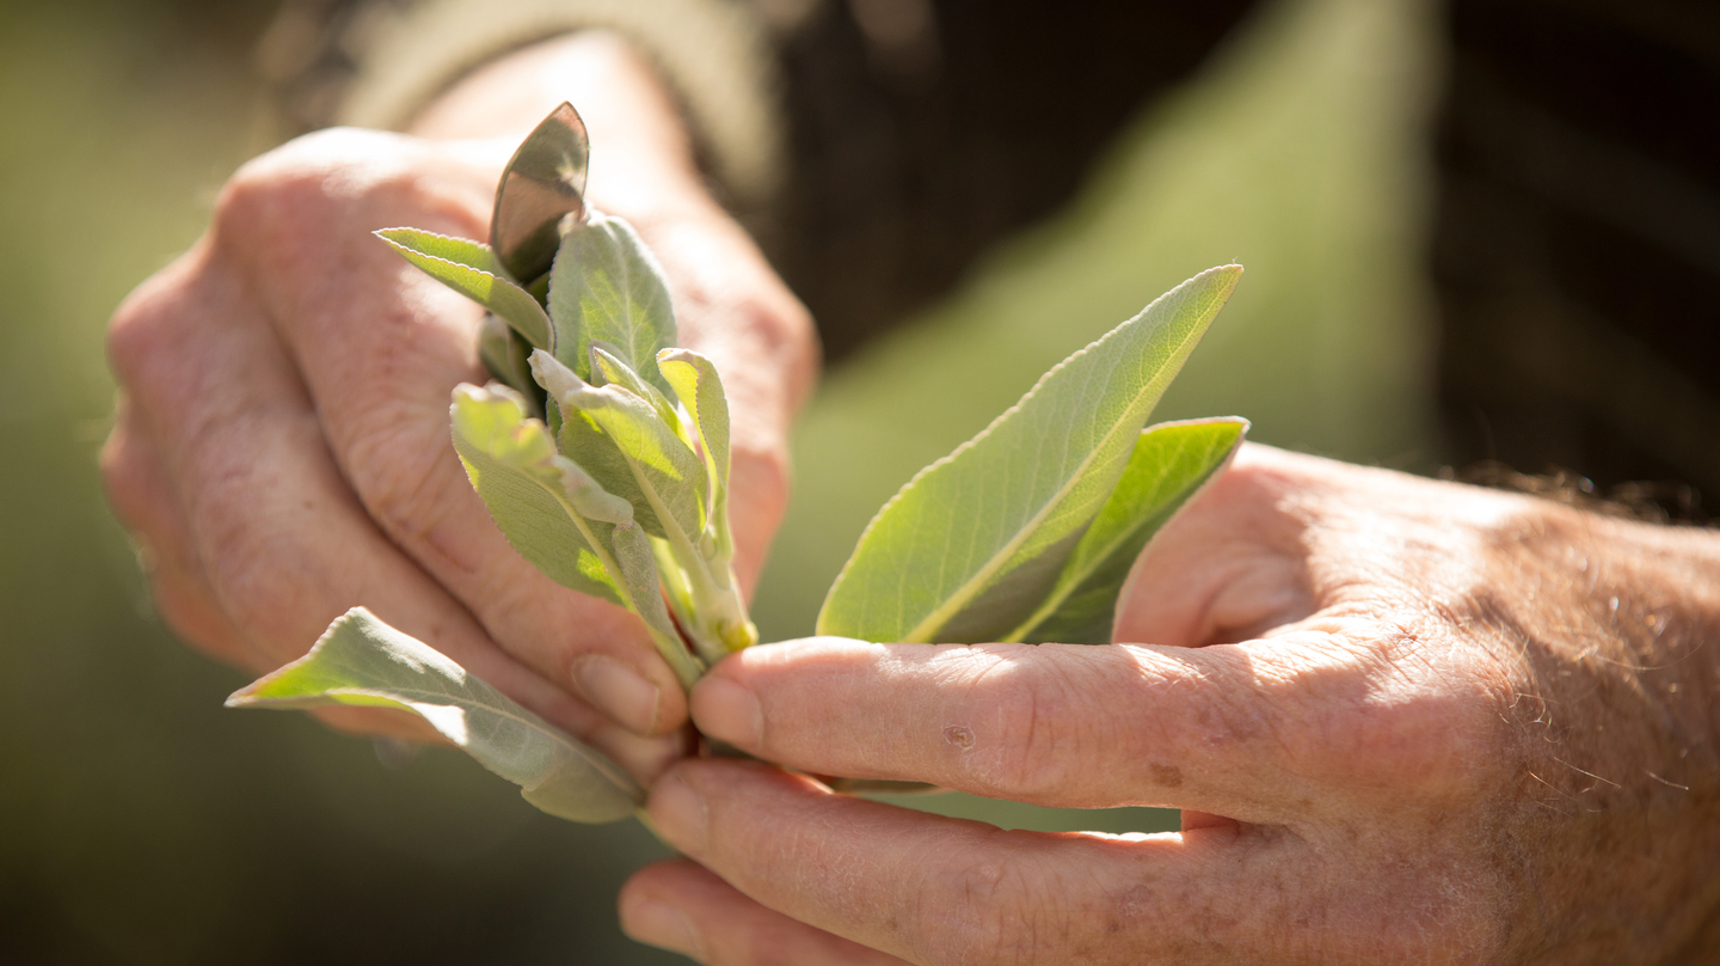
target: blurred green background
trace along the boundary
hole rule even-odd
[[[113,397],[101,350],[106,317],[129,289],[193,241],[225,176],[276,137],[250,74],[249,51],[274,7],[272,0],[67,0],[54,4],[7,2],[0,20],[0,454],[0,963],[641,963],[678,961],[628,943],[613,926],[613,896],[628,871],[662,851],[636,823],[586,829],[539,816],[509,787],[452,754],[428,753],[397,769],[385,768],[366,742],[335,736],[300,716],[226,713],[220,699],[243,681],[180,648],[155,620],[125,537],[104,508],[94,465]],[[829,377],[797,433],[797,497],[758,596],[757,619],[770,639],[808,634],[821,597],[871,513],[915,470],[980,429],[1048,367],[1195,271],[1234,259],[1248,267],[1240,290],[1159,411],[1163,418],[1238,412],[1254,420],[1256,440],[1358,460],[1426,471],[1441,455],[1431,427],[1429,313],[1422,263],[1426,124],[1438,61],[1429,1],[1283,0],[1265,10],[1182,90],[1145,110],[1070,210],[991,255],[952,298]],[[1034,828],[1163,829],[1176,820],[1165,812],[1055,813],[946,796],[913,804]]]

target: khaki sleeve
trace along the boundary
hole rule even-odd
[[[732,0],[424,0],[396,16],[357,54],[357,70],[334,115],[338,123],[386,129],[403,128],[417,112],[465,73],[510,50],[574,30],[603,29],[622,34],[654,61],[678,96],[712,174],[741,209],[766,206],[782,181],[784,124],[779,112],[777,68],[767,29],[750,5]]]

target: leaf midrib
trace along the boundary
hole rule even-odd
[[[1120,421],[1113,424],[1064,482],[1031,518],[1018,529],[1014,537],[994,554],[984,567],[963,583],[936,608],[904,635],[903,643],[930,643],[930,637],[983,591],[990,581],[1032,535],[1044,520],[1084,478],[1086,469],[1111,440],[1115,438],[1124,423]],[[1131,407],[1162,382],[1163,366],[1131,399]],[[1188,341],[1188,336],[1174,344],[1179,348]],[[1138,434],[1142,428],[1136,425],[1129,432]]]
[[[390,686],[385,690],[379,688],[355,686],[341,686],[324,690],[324,694],[348,693],[381,698],[386,700],[417,699],[424,704],[451,704],[466,709],[485,711],[505,720],[513,721],[546,738],[555,744],[570,750],[578,757],[612,781],[617,781],[602,761],[592,756],[590,750],[530,712],[525,712],[528,717],[491,704],[457,698],[444,692],[415,688]]]

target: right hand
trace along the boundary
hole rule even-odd
[[[367,131],[333,130],[298,139],[245,165],[221,192],[209,231],[192,250],[139,287],[115,313],[109,337],[110,362],[120,384],[117,421],[101,461],[115,513],[135,536],[162,617],[187,643],[255,675],[302,656],[333,618],[358,604],[438,649],[556,725],[603,748],[646,778],[684,749],[685,696],[632,613],[556,585],[512,551],[472,490],[450,443],[448,407],[453,386],[487,378],[474,352],[480,309],[407,264],[369,233],[381,227],[408,226],[472,238],[486,238],[493,187],[518,135],[485,142],[436,141]],[[632,218],[668,269],[684,342],[714,358],[730,388],[734,427],[732,509],[740,579],[750,589],[787,499],[786,431],[790,415],[810,386],[816,351],[809,320],[736,225],[697,192],[627,190],[619,175],[606,210]],[[340,707],[324,718],[350,729],[427,738],[428,729],[400,714]]]

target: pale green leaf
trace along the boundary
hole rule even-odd
[[[463,385],[455,389],[451,411],[455,446],[474,486],[500,529],[521,556],[558,583],[584,593],[626,605],[609,566],[604,541],[613,524],[631,517],[631,509],[625,500],[607,492],[571,461],[559,456],[543,422],[527,417],[525,399],[494,383],[489,389]]]
[[[588,383],[548,353],[539,351],[532,354],[529,365],[536,381],[546,390],[553,410],[559,415],[559,426],[556,437],[559,451],[584,469],[610,492],[627,501],[633,508],[635,518],[648,533],[661,537],[665,532],[651,501],[634,472],[632,465],[620,449],[591,416],[568,407],[562,401],[565,396],[592,388]]]
[[[676,341],[675,321],[662,267],[626,221],[593,213],[589,221],[566,234],[555,258],[549,292],[549,313],[558,332],[555,356],[583,378],[592,382],[589,355],[592,342],[609,343],[622,361],[665,392],[668,388],[654,368],[655,353]]]
[[[1030,618],[1002,639],[1014,642],[1105,643],[1110,641],[1116,602],[1131,568],[1150,540],[1195,494],[1220,474],[1241,445],[1249,423],[1237,416],[1158,424],[1143,431],[1117,486],[1068,559],[1055,587]]]
[[[973,439],[917,475],[875,516],[827,597],[818,620],[818,633],[881,641],[995,641],[1033,613],[1055,585],[1066,560],[1114,489],[1150,412],[1232,290],[1242,268],[1227,266],[1205,271],[1157,299],[1141,313],[1053,368],[1014,406]]]
[[[703,462],[647,401],[618,385],[592,386],[569,374],[544,353],[534,353],[532,362],[539,379],[563,407],[562,451],[587,469],[605,487],[633,502],[636,518],[650,534],[693,547],[705,524],[708,483]],[[611,452],[618,452],[637,489],[629,489]],[[610,444],[607,448],[593,436],[595,432]]]
[[[382,622],[364,608],[355,608],[334,622],[307,655],[229,696],[226,706],[293,709],[333,704],[390,707],[413,712],[492,772],[520,786],[524,797],[542,811],[572,821],[598,823],[626,818],[643,803],[644,791],[620,766],[544,721],[432,648]]]
[[[658,352],[657,360],[658,368],[692,419],[706,459],[707,470],[712,476],[711,515],[721,523],[726,520],[726,501],[730,461],[729,414],[724,389],[714,364],[706,357],[685,348],[670,348]]]
[[[633,609],[645,622],[659,644],[659,650],[673,669],[684,687],[689,689],[703,674],[705,667],[683,644],[663,600],[658,570],[649,538],[635,522],[628,522],[615,527],[611,533],[614,553],[633,603]]]
[[[535,298],[509,279],[489,248],[480,243],[409,228],[393,228],[374,232],[409,261],[449,287],[487,307],[522,335],[532,346],[553,352],[556,348],[556,334],[548,316]]]
[[[674,406],[660,389],[645,380],[627,363],[620,358],[616,348],[604,342],[593,342],[590,350],[594,384],[613,383],[650,402],[657,411],[659,416],[685,440],[680,418]]]
[[[530,400],[536,393],[527,361],[529,349],[521,338],[502,320],[492,313],[487,313],[481,321],[478,344],[480,358],[492,376]]]

